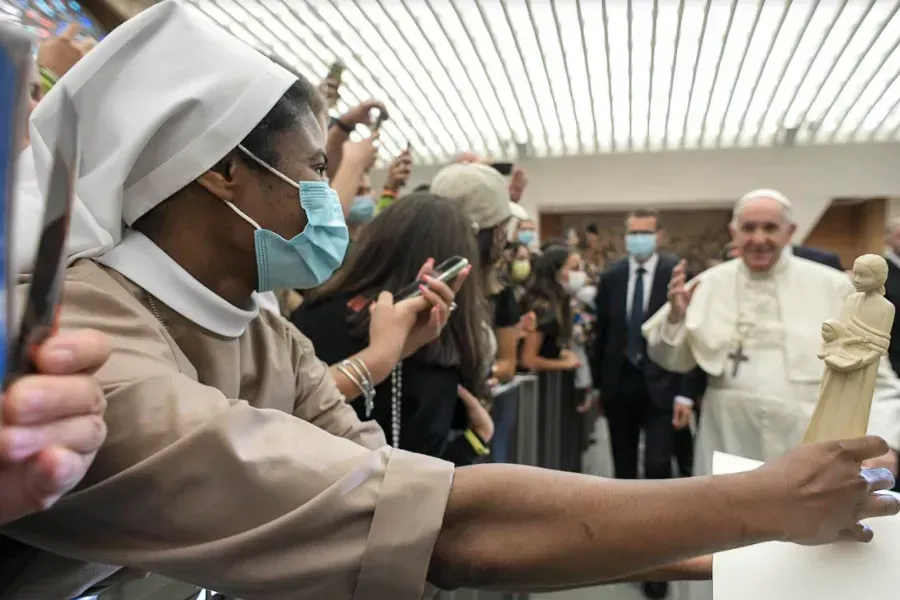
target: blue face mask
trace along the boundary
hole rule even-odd
[[[307,225],[301,233],[288,240],[269,230],[262,228],[233,204],[227,203],[235,212],[255,228],[254,237],[258,276],[257,291],[262,292],[280,289],[308,289],[316,287],[327,281],[342,263],[349,241],[349,234],[344,220],[342,207],[336,192],[325,182],[307,181],[296,183],[242,147],[237,146],[246,155],[275,175],[299,190],[299,202],[307,217]]]
[[[644,260],[652,256],[656,249],[656,235],[651,233],[633,233],[625,235],[625,246],[628,253],[632,256],[638,259]]]
[[[365,224],[372,220],[375,216],[375,201],[369,196],[357,196],[354,199],[347,217],[347,225],[357,226]]]
[[[518,232],[518,241],[527,246],[531,246],[535,239],[535,235],[534,231],[530,230],[524,230]]]

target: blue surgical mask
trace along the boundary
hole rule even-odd
[[[629,255],[641,260],[645,260],[654,254],[657,242],[655,233],[630,233],[625,236],[625,246]]]
[[[288,240],[269,230],[264,229],[229,201],[228,206],[255,228],[254,237],[258,276],[257,291],[262,292],[280,289],[308,289],[317,287],[329,279],[342,263],[349,241],[349,234],[344,220],[342,207],[336,192],[325,182],[304,181],[299,183],[290,179],[251,153],[242,146],[237,146],[246,155],[275,175],[299,190],[299,202],[307,217],[307,225],[301,233]]]
[[[534,231],[530,230],[524,230],[518,232],[518,241],[527,246],[531,246],[535,239],[535,235]]]
[[[347,217],[347,224],[353,226],[357,226],[365,224],[372,220],[375,216],[376,209],[374,200],[369,196],[357,196],[354,199]]]

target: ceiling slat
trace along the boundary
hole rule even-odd
[[[628,151],[649,151],[783,144],[785,131],[794,129],[793,144],[829,144],[900,139],[900,0],[459,0],[190,0],[226,30],[259,50],[277,56],[315,82],[325,76],[333,56],[348,62],[339,110],[372,96],[388,102],[392,118],[381,131],[385,152],[397,152],[410,140],[418,163],[443,163],[459,151],[470,150],[496,158],[513,158],[524,145],[537,157]]]
[[[723,116],[715,142],[716,147],[722,147],[722,138],[725,127],[725,123],[730,112],[740,78],[742,76],[745,63],[751,43],[756,32],[765,3],[765,0],[759,0],[753,22],[751,26],[747,41],[745,45],[739,62],[736,76],[730,92]]]

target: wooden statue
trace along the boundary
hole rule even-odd
[[[860,437],[866,434],[879,364],[882,357],[887,355],[895,310],[893,304],[884,297],[888,268],[885,258],[872,253],[858,257],[853,266],[853,282],[856,292],[845,299],[839,319],[825,321],[822,327],[823,347],[819,357],[825,361],[825,370],[816,407],[803,441],[807,443]]]

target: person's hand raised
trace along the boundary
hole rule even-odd
[[[106,437],[106,428],[103,417],[106,404],[104,395],[92,375],[110,357],[107,338],[94,330],[60,332],[47,340],[38,350],[36,361],[39,374],[25,376],[15,381],[2,398],[2,423],[0,427],[0,525],[50,506],[80,482]]]
[[[389,190],[396,192],[403,188],[408,181],[411,174],[412,160],[411,147],[407,146],[407,148],[402,152],[391,162],[385,182],[384,189]]]
[[[349,141],[344,142],[343,147],[342,162],[346,163],[354,168],[364,171],[368,171],[373,165],[378,155],[379,147],[378,141],[379,135],[376,131],[371,137],[363,139],[359,141]]]
[[[37,61],[38,65],[52,72],[56,77],[61,78],[91,49],[96,42],[92,43],[88,40],[78,42],[75,39],[81,31],[81,26],[76,23],[70,23],[59,36],[51,37],[39,43]]]
[[[669,322],[674,324],[679,323],[685,318],[686,312],[689,304],[698,284],[691,285],[687,285],[686,270],[686,260],[681,260],[673,270],[668,287],[668,300],[670,305]]]
[[[756,531],[768,531],[768,538],[808,545],[817,545],[840,541],[868,541],[872,539],[872,530],[859,522],[868,518],[895,515],[900,511],[900,501],[894,494],[875,494],[894,486],[894,478],[887,469],[862,469],[862,462],[886,454],[889,446],[881,438],[870,436],[864,438],[799,446],[781,459],[767,464],[754,471],[745,474],[752,483],[746,491],[747,507],[754,507],[745,517],[755,521]]]
[[[372,113],[373,109],[377,109],[384,117],[386,121],[389,117],[385,104],[379,101],[372,99],[363,102],[349,109],[340,119],[345,125],[352,128],[361,125],[372,126]]]
[[[520,168],[515,168],[510,181],[509,188],[510,200],[515,203],[519,203],[528,183],[528,179],[524,170]]]

